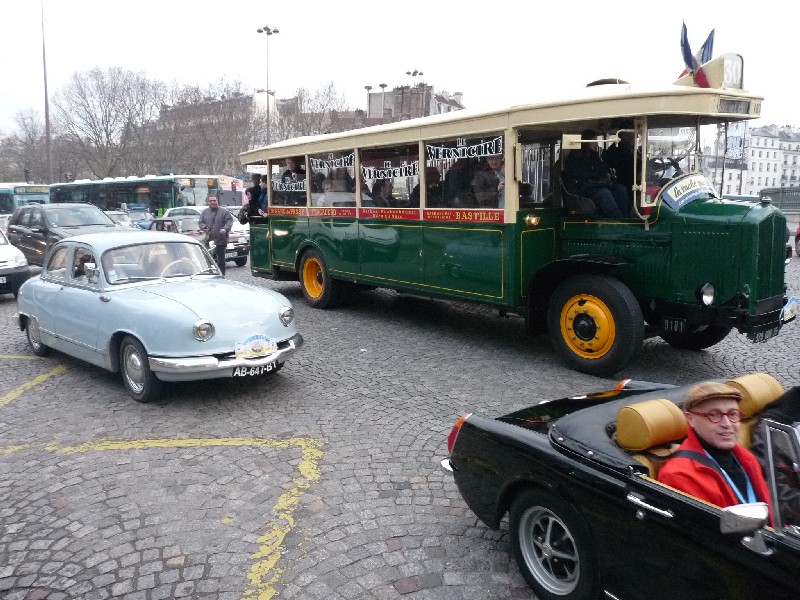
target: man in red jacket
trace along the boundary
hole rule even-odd
[[[687,437],[678,450],[659,470],[658,481],[722,508],[733,505],[762,501],[770,505],[769,492],[759,464],[750,451],[737,444],[740,422],[743,416],[737,407],[743,396],[740,391],[725,384],[710,382],[697,385],[690,389],[684,401],[684,408],[689,426]]]

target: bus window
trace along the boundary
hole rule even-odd
[[[453,138],[425,144],[426,157],[429,165],[434,166],[441,175],[443,183],[443,206],[447,208],[498,208],[504,205],[504,192],[503,137],[501,133],[496,133],[477,138]]]
[[[303,206],[307,205],[305,160],[303,156],[295,156],[284,159],[281,164],[274,163],[272,166],[273,170],[272,181],[272,192],[271,204],[278,206]]]
[[[311,194],[312,206],[356,206],[355,191],[355,172],[354,151],[343,151],[311,156],[309,158],[311,173]]]
[[[419,183],[419,149],[417,144],[394,146],[361,150],[362,191],[370,197],[363,200],[363,205],[370,207],[384,207],[415,208],[419,206],[412,206],[412,192]]]
[[[520,190],[520,208],[527,208],[537,205],[552,205],[553,195],[551,185],[551,174],[555,155],[559,142],[536,142],[522,144],[522,172]]]

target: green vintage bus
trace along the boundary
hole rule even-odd
[[[714,345],[735,328],[756,342],[773,336],[794,314],[794,303],[787,304],[784,281],[786,217],[773,205],[724,201],[699,169],[703,129],[759,116],[762,99],[741,89],[741,56],[726,55],[704,65],[713,88],[699,88],[688,75],[666,89],[642,90],[627,84],[601,82],[581,90],[574,98],[482,112],[462,111],[321,136],[287,140],[241,154],[242,163],[268,175],[268,215],[251,223],[251,270],[254,275],[283,280],[298,279],[308,304],[320,308],[334,307],[360,288],[386,287],[409,293],[469,300],[493,305],[502,313],[523,314],[529,333],[548,332],[558,352],[571,367],[594,375],[610,375],[626,368],[648,336],[659,336],[675,347],[699,350]],[[570,154],[597,146],[605,159],[615,157],[615,183],[609,178],[601,182],[618,197],[621,185],[629,203],[623,216],[604,216],[597,211],[602,198],[582,187],[570,165]]]

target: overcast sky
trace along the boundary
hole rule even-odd
[[[242,82],[246,90],[266,87],[267,36],[255,32],[265,24],[281,32],[269,38],[269,84],[278,97],[291,97],[300,86],[315,90],[331,80],[353,108],[366,108],[366,86],[387,83],[390,87],[424,81],[438,90],[461,91],[466,107],[478,109],[504,104],[526,103],[575,89],[602,77],[618,77],[634,83],[665,84],[675,80],[683,68],[679,45],[681,24],[685,19],[693,52],[698,49],[712,28],[716,29],[714,55],[732,51],[744,56],[744,87],[765,97],[760,123],[800,124],[797,26],[800,7],[794,0],[663,2],[576,0],[496,0],[481,2],[414,0],[382,2],[352,0],[285,2],[251,0],[0,0],[0,21],[3,31],[2,84],[0,88],[0,132],[12,128],[18,111],[44,111],[41,10],[43,4],[49,92],[52,96],[74,72],[99,67],[117,66],[169,82],[203,85],[223,79]],[[404,73],[416,69],[425,73],[414,79]]]

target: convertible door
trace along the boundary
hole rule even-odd
[[[774,552],[769,556],[761,555],[743,546],[741,534],[722,535],[719,530],[720,509],[662,485],[651,479],[637,474],[630,477],[625,500],[626,506],[618,530],[605,542],[618,545],[617,553],[608,554],[610,568],[604,578],[607,590],[621,598],[663,599],[686,598],[717,600],[769,598],[773,600],[798,598],[800,588],[796,575],[800,560],[800,547],[769,530],[766,535],[768,547]]]

